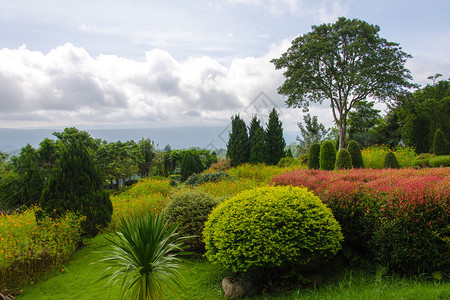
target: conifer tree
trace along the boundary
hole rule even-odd
[[[280,159],[285,156],[284,148],[285,150],[286,144],[283,135],[282,123],[279,119],[279,115],[275,108],[273,108],[270,113],[266,131],[267,156],[267,163],[271,165],[276,165]]]
[[[267,158],[266,139],[264,130],[259,119],[255,115],[251,121],[249,128],[250,155],[249,162],[253,164],[261,163],[266,162]]]
[[[448,143],[445,136],[443,132],[438,128],[435,133],[433,141],[433,153],[438,156],[441,155],[447,155],[448,153]]]
[[[231,118],[232,124],[232,129],[227,146],[227,156],[230,158],[232,167],[245,163],[249,162],[250,154],[250,147],[249,140],[245,123],[240,117],[239,115],[235,115],[235,116]]]
[[[41,209],[43,210],[36,215],[39,220],[44,215],[54,218],[62,216],[68,211],[74,212],[78,214],[86,217],[86,219],[82,224],[83,236],[95,236],[98,232],[98,228],[106,226],[111,220],[113,208],[108,192],[103,189],[103,182],[101,174],[94,162],[91,154],[81,139],[73,139],[64,143],[60,141],[60,157],[53,169],[47,184],[42,194],[41,201]]]

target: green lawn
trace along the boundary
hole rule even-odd
[[[450,284],[433,282],[415,278],[411,279],[406,278],[386,277],[381,278],[363,271],[353,271],[349,270],[337,276],[318,288],[300,286],[256,297],[253,299],[365,299],[450,299]],[[59,271],[53,274],[47,279],[23,288],[23,292],[17,299],[118,299],[119,285],[112,287],[104,287],[105,282],[95,282],[103,271],[104,265],[91,263],[101,259],[102,254],[95,252],[108,249],[108,243],[103,236],[99,236],[86,242],[87,246],[75,253],[71,261]],[[202,258],[191,258],[186,260],[187,271],[182,272],[186,282],[186,292],[181,295],[181,299],[224,299],[221,283],[222,278],[230,274],[220,266],[212,265]],[[176,299],[172,296],[168,295],[167,299]]]

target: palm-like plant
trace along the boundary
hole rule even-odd
[[[105,252],[107,256],[100,261],[110,265],[105,271],[100,279],[109,278],[107,285],[116,283],[122,278],[121,293],[123,300],[131,292],[131,299],[164,299],[165,288],[176,295],[178,291],[183,291],[183,286],[179,270],[183,267],[178,255],[184,254],[183,249],[184,240],[188,237],[182,237],[176,232],[178,225],[169,226],[162,216],[149,213],[143,216],[138,214],[127,219],[122,219],[119,225],[119,229],[113,233],[108,239],[112,244],[113,250]]]

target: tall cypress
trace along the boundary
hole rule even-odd
[[[100,171],[94,163],[92,155],[80,139],[72,139],[65,144],[61,141],[59,145],[61,150],[60,157],[53,169],[47,184],[42,194],[41,201],[41,206],[42,212],[37,214],[37,219],[41,218],[43,214],[53,218],[58,218],[70,211],[86,217],[86,219],[82,224],[83,236],[95,236],[98,232],[98,227],[104,227],[110,222],[113,209],[111,201],[108,192],[103,189],[103,181]]]
[[[273,108],[270,113],[266,131],[267,156],[267,163],[271,165],[276,165],[279,161],[279,160],[285,156],[285,150],[286,144],[283,136],[283,132],[282,123],[279,119],[279,115],[275,108]]]
[[[267,158],[267,152],[265,132],[263,128],[259,119],[255,115],[250,122],[249,129],[250,156],[249,162],[253,164],[262,163],[266,162]]]
[[[250,154],[250,147],[249,140],[245,123],[240,117],[239,115],[235,115],[235,116],[231,118],[232,123],[232,129],[227,146],[227,156],[230,158],[232,167],[245,163],[249,162]]]

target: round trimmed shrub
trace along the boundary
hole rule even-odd
[[[185,190],[171,196],[165,208],[164,212],[169,221],[169,224],[179,223],[178,232],[183,236],[194,236],[185,242],[186,249],[190,251],[194,251],[199,253],[203,253],[205,248],[202,239],[202,233],[204,225],[208,218],[208,216],[212,210],[220,202],[215,198],[203,192],[194,190]]]
[[[385,155],[384,164],[384,168],[400,169],[400,166],[396,157],[394,153],[393,152],[389,152]]]
[[[362,155],[361,150],[359,145],[356,141],[352,140],[353,141],[350,141],[348,146],[347,148],[350,154],[352,162],[353,168],[364,168],[363,158]]]
[[[242,192],[236,196],[221,203],[212,211],[206,224],[203,233],[206,249],[206,256],[212,263],[219,263],[235,272],[247,272],[277,268],[285,268],[303,265],[314,262],[322,262],[332,258],[341,247],[343,237],[340,226],[334,217],[330,209],[316,196],[305,188],[286,186],[264,187]]]
[[[448,145],[448,143],[444,134],[440,129],[437,129],[434,136],[433,147],[433,152],[436,156],[443,155],[447,155],[448,153],[448,149],[447,151]]]
[[[321,170],[333,170],[335,165],[336,157],[336,149],[334,143],[331,141],[326,141],[321,144],[319,159],[320,169]]]
[[[352,167],[352,161],[351,156],[348,150],[344,148],[339,150],[335,165],[335,169],[339,170],[342,169],[351,169]]]
[[[320,167],[320,159],[319,161],[320,155],[320,148],[321,148],[320,144],[316,143],[310,146],[308,160],[308,168],[311,169],[319,169]]]

